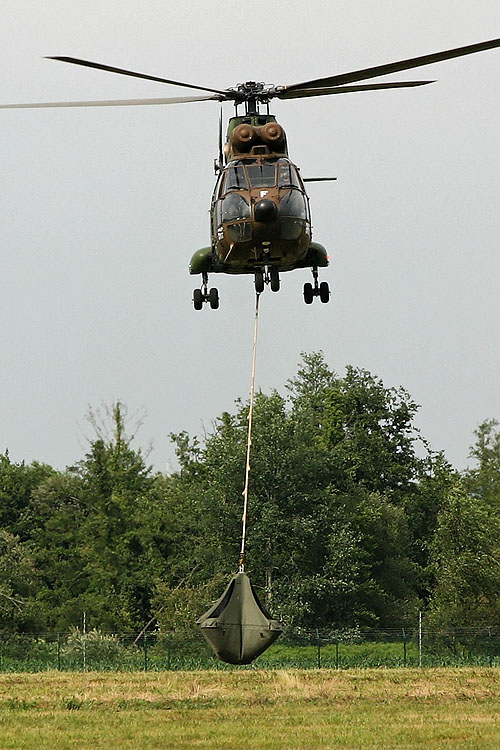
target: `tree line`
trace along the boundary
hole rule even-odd
[[[496,420],[487,420],[477,428],[471,454],[475,467],[461,473],[451,466],[442,452],[434,452],[414,424],[418,406],[404,388],[390,388],[366,370],[348,366],[343,378],[331,370],[321,353],[304,354],[296,375],[285,384],[284,392],[258,393],[255,401],[246,567],[261,597],[288,627],[298,629],[390,628],[414,623],[420,609],[429,627],[444,628],[497,625],[500,612],[500,430]],[[81,623],[83,610],[91,627],[114,632],[139,632],[150,622],[169,632],[183,632],[221,591],[236,568],[241,535],[242,496],[247,434],[248,403],[239,400],[232,411],[221,414],[203,440],[183,432],[172,435],[180,468],[171,474],[154,472],[127,427],[126,408],[119,401],[110,407],[108,425],[91,415],[96,432],[83,459],[62,472],[42,463],[12,462],[7,451],[0,456],[0,632],[5,634],[65,631]]]

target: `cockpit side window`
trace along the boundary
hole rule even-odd
[[[295,166],[287,161],[283,160],[278,163],[278,186],[283,188],[290,187],[302,188]]]
[[[216,182],[213,193],[212,200],[213,201],[214,201],[219,197],[221,196],[222,191],[221,191],[223,180],[223,173],[221,172],[218,176]]]
[[[254,164],[247,166],[247,173],[252,188],[271,187],[276,184],[276,177],[275,164]]]

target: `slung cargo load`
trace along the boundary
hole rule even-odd
[[[217,656],[224,662],[240,665],[249,664],[267,649],[282,633],[282,625],[273,618],[259,600],[247,574],[239,571],[232,579],[220,599],[205,613],[197,621],[203,635]]]

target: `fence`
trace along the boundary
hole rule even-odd
[[[400,628],[382,630],[354,630],[339,632],[307,631],[288,631],[249,668],[279,669],[294,668],[333,668],[337,669],[387,667],[488,666],[500,666],[500,628],[456,629],[452,631],[434,631]],[[139,639],[134,635],[105,633],[95,630],[84,633],[76,629],[69,633],[35,635],[0,636],[0,672],[32,672],[50,670],[77,671],[149,671],[211,669],[242,669],[219,662],[199,634],[153,633],[142,635]]]

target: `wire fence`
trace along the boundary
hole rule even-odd
[[[466,628],[443,631],[431,631],[417,627],[413,629],[404,627],[383,630],[307,631],[286,631],[281,638],[249,667],[234,667],[223,663],[215,657],[199,634],[153,632],[141,636],[92,630],[87,633],[75,629],[68,633],[23,634],[0,636],[0,672],[34,672],[50,670],[71,671],[147,671],[260,668],[269,669],[356,668],[399,667],[477,666],[500,667],[500,628]]]

